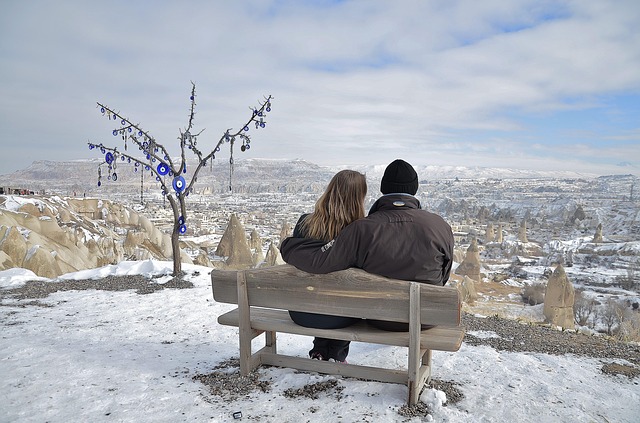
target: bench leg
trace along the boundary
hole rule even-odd
[[[431,377],[431,364],[432,350],[421,350],[420,353],[421,363],[415,373],[415,380],[410,377],[409,386],[409,393],[408,404],[413,405],[418,402],[420,394],[424,387]]]
[[[277,353],[277,339],[276,332],[272,331],[269,331],[265,332],[265,350],[275,354]]]
[[[265,345],[251,356],[251,360],[249,366],[251,371],[260,366],[266,364],[264,359],[264,355],[277,355],[276,338],[276,331],[265,331]],[[241,371],[242,369],[242,362],[241,364]]]
[[[422,357],[422,365],[425,366],[431,367],[432,354],[432,350],[429,349],[425,351]]]
[[[408,363],[408,404],[413,405],[417,403],[422,386],[421,369],[421,362],[423,354],[420,345],[420,333],[421,329],[420,324],[420,288],[418,283],[411,283],[409,292],[410,296],[409,325],[409,340]]]
[[[254,368],[251,362],[252,354],[252,341],[253,337],[251,328],[243,327],[239,327],[239,343],[240,367],[241,375],[245,376],[249,374]]]

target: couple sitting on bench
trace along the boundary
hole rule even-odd
[[[353,267],[362,269],[369,273],[395,279],[420,282],[443,287],[448,280],[452,267],[454,242],[451,227],[438,215],[421,209],[419,200],[415,196],[418,189],[418,176],[413,167],[404,160],[398,159],[388,165],[381,180],[380,190],[383,195],[374,203],[365,218],[364,204],[367,188],[365,175],[352,170],[343,170],[334,175],[323,194],[316,203],[313,213],[302,215],[297,223],[292,236],[281,241],[280,250],[284,260],[299,269],[309,273],[324,274]],[[333,316],[296,311],[289,311],[292,320],[299,325],[311,328],[334,329],[347,327],[361,320],[353,317]],[[311,358],[327,361],[346,362],[350,341],[315,337],[313,347],[309,353]],[[409,331],[407,323],[369,320],[368,323],[380,329],[391,331]]]

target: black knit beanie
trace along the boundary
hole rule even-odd
[[[416,172],[410,164],[401,159],[397,159],[390,163],[387,167],[382,178],[380,190],[383,194],[394,193],[407,193],[412,195],[416,194],[418,187],[418,177]]]

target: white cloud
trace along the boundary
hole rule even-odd
[[[489,166],[528,165],[536,160],[505,163],[503,146],[492,145],[499,139],[513,149],[513,156],[528,157],[528,143],[550,144],[566,141],[540,138],[545,132],[525,116],[534,116],[537,125],[553,125],[540,116],[569,110],[588,111],[597,106],[604,114],[599,138],[609,140],[607,147],[596,143],[574,166],[592,168],[598,160],[614,162],[627,145],[640,143],[637,132],[625,122],[638,111],[640,98],[640,32],[635,29],[640,17],[640,4],[634,1],[492,1],[483,2],[355,1],[324,3],[255,1],[245,2],[49,2],[4,3],[0,8],[0,136],[6,153],[0,160],[0,174],[28,165],[33,160],[89,157],[86,140],[110,142],[110,128],[94,109],[96,101],[103,101],[146,127],[162,142],[170,145],[186,122],[190,81],[196,82],[198,91],[197,125],[207,128],[206,135],[216,140],[225,129],[243,124],[250,107],[269,93],[276,97],[267,129],[256,133],[251,156],[301,158],[320,163],[361,161],[386,163],[394,151],[409,153],[432,164],[467,164],[457,152],[485,151],[486,157],[473,159]],[[591,113],[572,121],[575,130],[587,129],[593,120]],[[625,160],[640,164],[640,154],[632,152]],[[622,123],[609,117],[612,110],[625,116]],[[624,145],[612,144],[623,135],[628,137]],[[624,102],[617,101],[618,94],[627,94]]]

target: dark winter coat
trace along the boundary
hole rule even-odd
[[[280,250],[284,260],[302,270],[312,273],[327,273],[354,267],[360,268],[368,272],[396,279],[416,281],[437,285],[445,285],[452,269],[454,240],[451,228],[440,216],[420,209],[420,203],[415,197],[405,194],[388,194],[378,199],[369,212],[368,216],[352,223],[342,230],[336,238],[328,243],[317,240],[289,237],[281,243]]]

